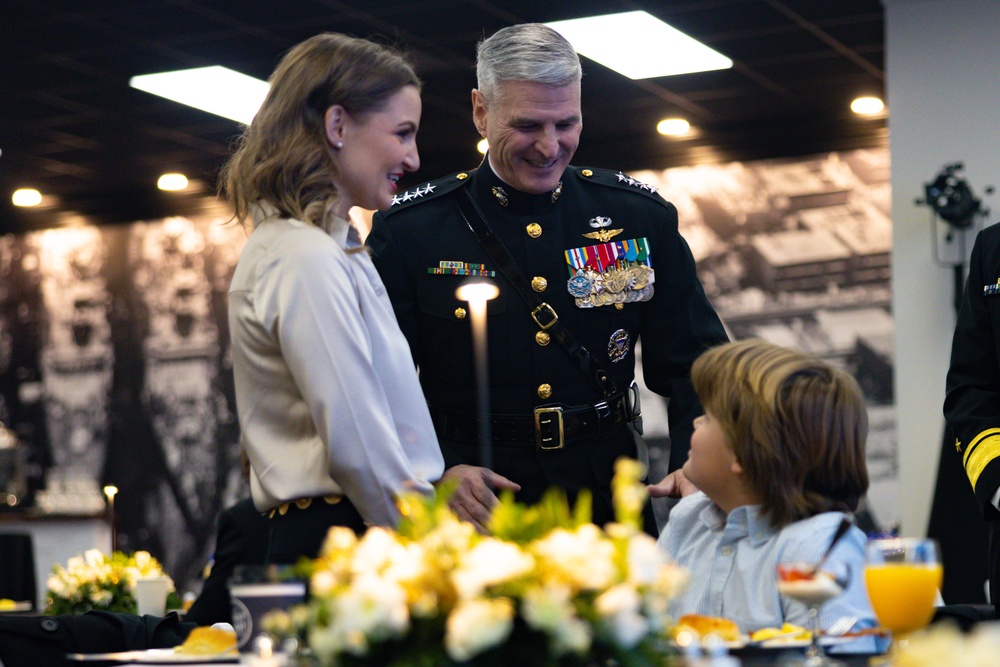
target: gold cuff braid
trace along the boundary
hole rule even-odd
[[[1000,456],[1000,429],[993,428],[985,430],[976,436],[965,449],[963,461],[967,475],[974,489],[981,474],[990,462]]]

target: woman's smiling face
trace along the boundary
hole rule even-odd
[[[356,206],[371,210],[388,209],[398,188],[397,183],[404,173],[415,171],[420,165],[416,141],[422,108],[419,91],[415,86],[406,85],[390,98],[383,109],[356,118],[343,111],[342,121],[336,130],[328,130],[328,137],[334,149],[340,172],[336,186],[343,199],[343,204],[338,214],[346,219],[349,208]]]

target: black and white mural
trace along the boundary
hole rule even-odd
[[[699,275],[709,297],[733,339],[755,337],[814,353],[854,374],[865,393],[869,414],[868,464],[872,483],[866,508],[880,528],[888,528],[898,521],[896,481],[898,472],[893,391],[893,331],[890,254],[892,238],[888,149],[828,153],[812,157],[684,167],[630,173],[631,177],[656,187],[663,197],[678,207],[681,230],[697,260]],[[657,446],[667,432],[664,402],[651,393],[642,399],[654,478],[663,471],[664,456]]]
[[[0,383],[0,418],[29,450],[29,484],[35,500],[61,511],[93,502],[104,483],[119,487],[116,509],[119,550],[147,549],[160,559],[183,588],[192,587],[208,559],[217,513],[247,492],[239,472],[238,435],[232,387],[226,319],[226,295],[232,271],[246,237],[241,227],[228,224],[225,210],[212,208],[203,216],[137,222],[123,226],[53,229],[0,240],[0,271],[4,276],[0,300]]]
[[[82,226],[0,237],[0,418],[28,449],[29,488],[37,498],[53,491],[117,485],[118,547],[124,550],[147,549],[162,561],[182,590],[197,590],[199,574],[210,556],[216,514],[247,492],[241,477],[226,311],[228,285],[247,234],[220,208],[208,206],[203,214],[106,227]],[[892,332],[889,259],[891,240],[888,151],[881,148],[783,160],[684,167],[628,174],[655,187],[679,208],[682,232],[694,252],[706,290],[734,339],[755,336],[813,352],[851,370],[866,392],[870,414],[869,464],[873,482],[869,510],[882,525],[895,521],[897,462],[892,384]],[[642,399],[654,477],[662,473],[667,432],[665,404],[649,393]]]

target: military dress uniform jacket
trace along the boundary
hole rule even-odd
[[[956,439],[955,445],[985,518],[991,521],[990,560],[991,599],[996,603],[1000,598],[1000,514],[991,502],[1000,484],[1000,225],[992,225],[981,231],[977,236],[970,259],[968,280],[954,333],[950,365],[947,377],[944,410],[947,423]]]
[[[651,390],[667,397],[674,464],[684,463],[694,418],[701,411],[688,379],[691,363],[705,348],[728,340],[721,322],[702,291],[690,250],[678,231],[677,210],[648,187],[618,172],[568,167],[559,189],[540,195],[525,195],[499,180],[485,161],[479,169],[444,177],[398,195],[389,210],[376,215],[367,242],[419,369],[421,384],[435,421],[447,466],[478,463],[475,432],[459,437],[440,428],[440,411],[475,414],[477,397],[473,342],[467,304],[456,297],[456,289],[472,275],[485,274],[498,285],[500,294],[487,305],[488,372],[492,415],[531,415],[538,406],[592,406],[603,398],[601,389],[533,319],[528,306],[506,280],[461,217],[455,199],[465,187],[534,290],[623,391],[634,378],[635,343],[641,338],[644,381]],[[599,505],[610,511],[609,483],[617,456],[638,454],[631,430],[623,427],[582,442],[570,442],[558,451],[537,451],[532,433],[515,443],[502,433],[502,420],[494,419],[494,470],[523,486],[518,498],[531,503],[551,484],[574,492],[582,487],[594,489],[595,520],[607,519]],[[654,281],[649,300],[634,300],[582,308],[568,287],[574,250],[602,245],[608,237],[630,247],[645,243]]]
[[[1000,484],[1000,225],[993,225],[980,232],[976,239],[970,259],[968,280],[954,334],[950,365],[947,378],[944,412],[948,424],[956,438],[956,446],[967,474],[987,518],[1000,519],[1000,515],[990,502]]]

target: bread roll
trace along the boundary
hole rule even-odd
[[[685,630],[694,634],[699,637],[703,637],[714,634],[726,641],[738,641],[741,637],[740,630],[737,624],[730,619],[693,614],[685,614],[678,619],[674,631],[674,636]]]
[[[235,652],[237,645],[237,638],[235,632],[224,629],[212,627],[198,627],[193,629],[184,642],[174,650],[178,653],[189,655],[215,655],[231,651]]]

